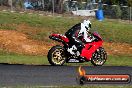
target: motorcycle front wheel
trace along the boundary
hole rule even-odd
[[[107,58],[107,54],[105,50],[103,49],[105,48],[100,47],[100,48],[96,50],[91,59],[91,63],[95,66],[101,66],[106,62]]]
[[[48,58],[49,63],[52,65],[63,65],[65,63],[66,59],[64,48],[62,46],[56,45],[57,46],[53,46],[49,51],[47,56]]]

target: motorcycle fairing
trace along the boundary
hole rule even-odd
[[[50,37],[51,39],[56,40],[60,42],[63,42],[61,41],[68,43],[69,41],[69,40],[65,35],[59,34],[52,34]]]
[[[98,48],[102,46],[102,42],[104,41],[100,41],[96,42],[93,42],[85,44],[85,48],[83,48],[80,56],[85,57],[87,61],[91,60],[93,54]]]

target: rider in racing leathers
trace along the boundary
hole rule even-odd
[[[88,32],[91,27],[91,22],[89,20],[85,20],[81,23],[79,23],[75,25],[65,33],[66,37],[69,39],[70,43],[72,46],[69,46],[71,47],[67,49],[69,50],[67,50],[70,54],[79,56],[82,50],[85,46],[85,42],[91,42],[92,40],[88,38]],[[83,40],[85,41],[82,41]]]

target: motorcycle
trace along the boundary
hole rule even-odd
[[[49,63],[52,65],[62,65],[66,62],[67,63],[81,63],[91,61],[91,63],[95,66],[101,66],[106,62],[107,58],[107,54],[103,47],[102,48],[103,41],[100,35],[96,32],[89,32],[90,36],[87,36],[92,39],[92,42],[89,43],[85,43],[85,47],[82,50],[80,54],[81,55],[73,55],[68,52],[69,46],[70,48],[70,43],[68,38],[64,35],[60,34],[52,34],[48,37],[51,39],[62,43],[61,45],[57,45],[52,47],[49,51],[47,56],[48,58]],[[76,52],[76,50],[72,50],[75,52]]]

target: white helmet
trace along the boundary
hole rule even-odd
[[[91,22],[88,20],[84,20],[83,23],[87,31],[89,31],[91,27]]]

